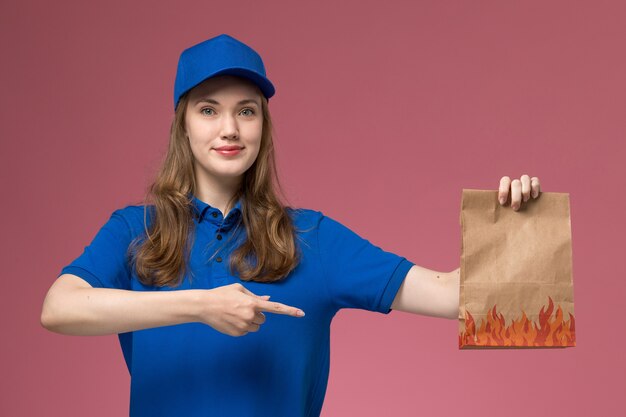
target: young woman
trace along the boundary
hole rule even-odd
[[[184,50],[179,59],[174,96],[174,116],[166,158],[143,203],[115,210],[80,256],[63,268],[44,300],[41,322],[50,331],[72,335],[117,334],[131,377],[130,416],[319,416],[325,395],[329,371],[330,323],[339,308],[356,308],[388,314],[392,309],[438,317],[458,318],[459,269],[446,274],[419,267],[405,258],[379,248],[319,211],[283,206],[275,191],[280,188],[276,172],[268,101],[275,89],[267,78],[261,58],[253,49],[225,33]],[[539,195],[539,179],[526,176],[517,181],[502,177],[499,194],[505,205],[511,190],[511,202],[516,211],[522,202]]]

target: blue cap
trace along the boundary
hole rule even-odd
[[[210,77],[228,74],[247,78],[258,86],[267,99],[274,95],[276,89],[267,77],[264,65],[260,55],[249,46],[226,34],[221,34],[183,50],[179,59],[174,89],[174,108],[175,110],[181,95]]]

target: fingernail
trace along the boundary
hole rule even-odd
[[[297,310],[297,315],[299,316],[303,316],[306,314],[301,310]]]
[[[505,203],[505,199],[502,197],[500,197],[499,200],[500,204],[504,205],[503,204]]]

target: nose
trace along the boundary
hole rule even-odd
[[[237,123],[236,118],[231,115],[225,115],[222,120],[221,133],[221,137],[226,139],[227,138],[238,138],[238,127]]]

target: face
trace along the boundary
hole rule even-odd
[[[189,91],[189,99],[186,111],[185,128],[194,158],[194,167],[196,178],[200,186],[231,185],[238,185],[249,167],[254,163],[259,152],[262,134],[263,120],[261,102],[261,92],[255,84],[244,79],[228,75],[209,78]],[[216,147],[235,146],[241,148],[237,153],[231,154],[217,152]]]

